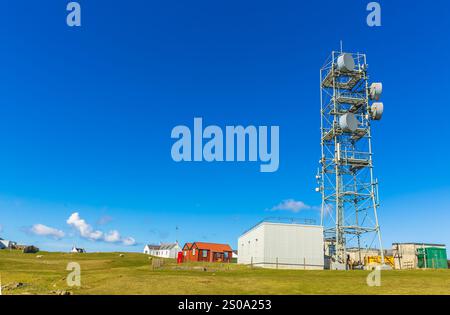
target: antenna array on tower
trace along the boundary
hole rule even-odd
[[[364,250],[372,249],[378,243],[383,264],[384,259],[381,241],[380,227],[378,222],[377,209],[379,205],[377,193],[377,182],[373,176],[371,124],[372,120],[380,120],[383,113],[383,103],[379,102],[382,90],[382,83],[374,83],[369,86],[368,67],[365,54],[338,52],[334,51],[320,71],[321,105],[321,147],[322,151],[319,172],[317,178],[319,186],[316,190],[322,193],[322,202],[321,221],[325,231],[325,252],[329,268],[334,269],[347,269],[350,263],[346,251],[351,248],[359,250],[359,264],[363,264]]]

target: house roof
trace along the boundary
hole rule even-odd
[[[398,243],[393,243],[393,245],[419,245],[434,246],[445,247],[445,244],[426,243],[410,242],[400,242]]]
[[[158,250],[160,249],[160,245],[148,244],[145,246],[149,248],[149,249]]]
[[[169,243],[165,244],[161,244],[160,249],[163,250],[169,250],[177,247],[178,245],[178,243]]]
[[[312,228],[316,228],[323,229],[323,226],[317,225],[315,224],[315,220],[311,219],[299,219],[291,218],[273,217],[269,217],[259,221],[259,222],[243,232],[241,236],[243,236],[253,230],[263,225],[267,225],[290,226],[294,226]]]
[[[189,249],[190,249],[193,243],[185,243],[185,246],[184,244],[183,249],[186,249],[184,248]]]
[[[156,245],[152,244],[148,244],[145,246],[152,250],[170,250],[177,247],[178,245],[178,243],[167,243],[166,244]]]
[[[207,250],[209,250],[215,252],[223,252],[227,251],[231,252],[232,250],[232,248],[227,244],[210,243],[202,242],[195,242],[191,245],[194,246],[194,243],[198,249]]]

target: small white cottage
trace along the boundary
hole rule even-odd
[[[11,241],[2,239],[1,237],[0,240],[0,249],[10,249],[14,248],[17,244],[16,242]]]
[[[74,246],[71,251],[73,253],[86,253],[86,250],[83,248],[78,248]]]

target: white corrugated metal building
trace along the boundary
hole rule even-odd
[[[324,251],[323,228],[322,226],[291,223],[283,223],[262,221],[239,237],[238,242],[238,263],[243,264],[252,265],[256,267],[288,269],[324,269]]]

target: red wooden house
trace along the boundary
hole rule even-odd
[[[193,243],[186,243],[183,247],[183,262],[202,262],[200,261],[209,262],[231,262],[232,256],[232,248],[227,244],[208,243],[202,242],[195,242]]]

